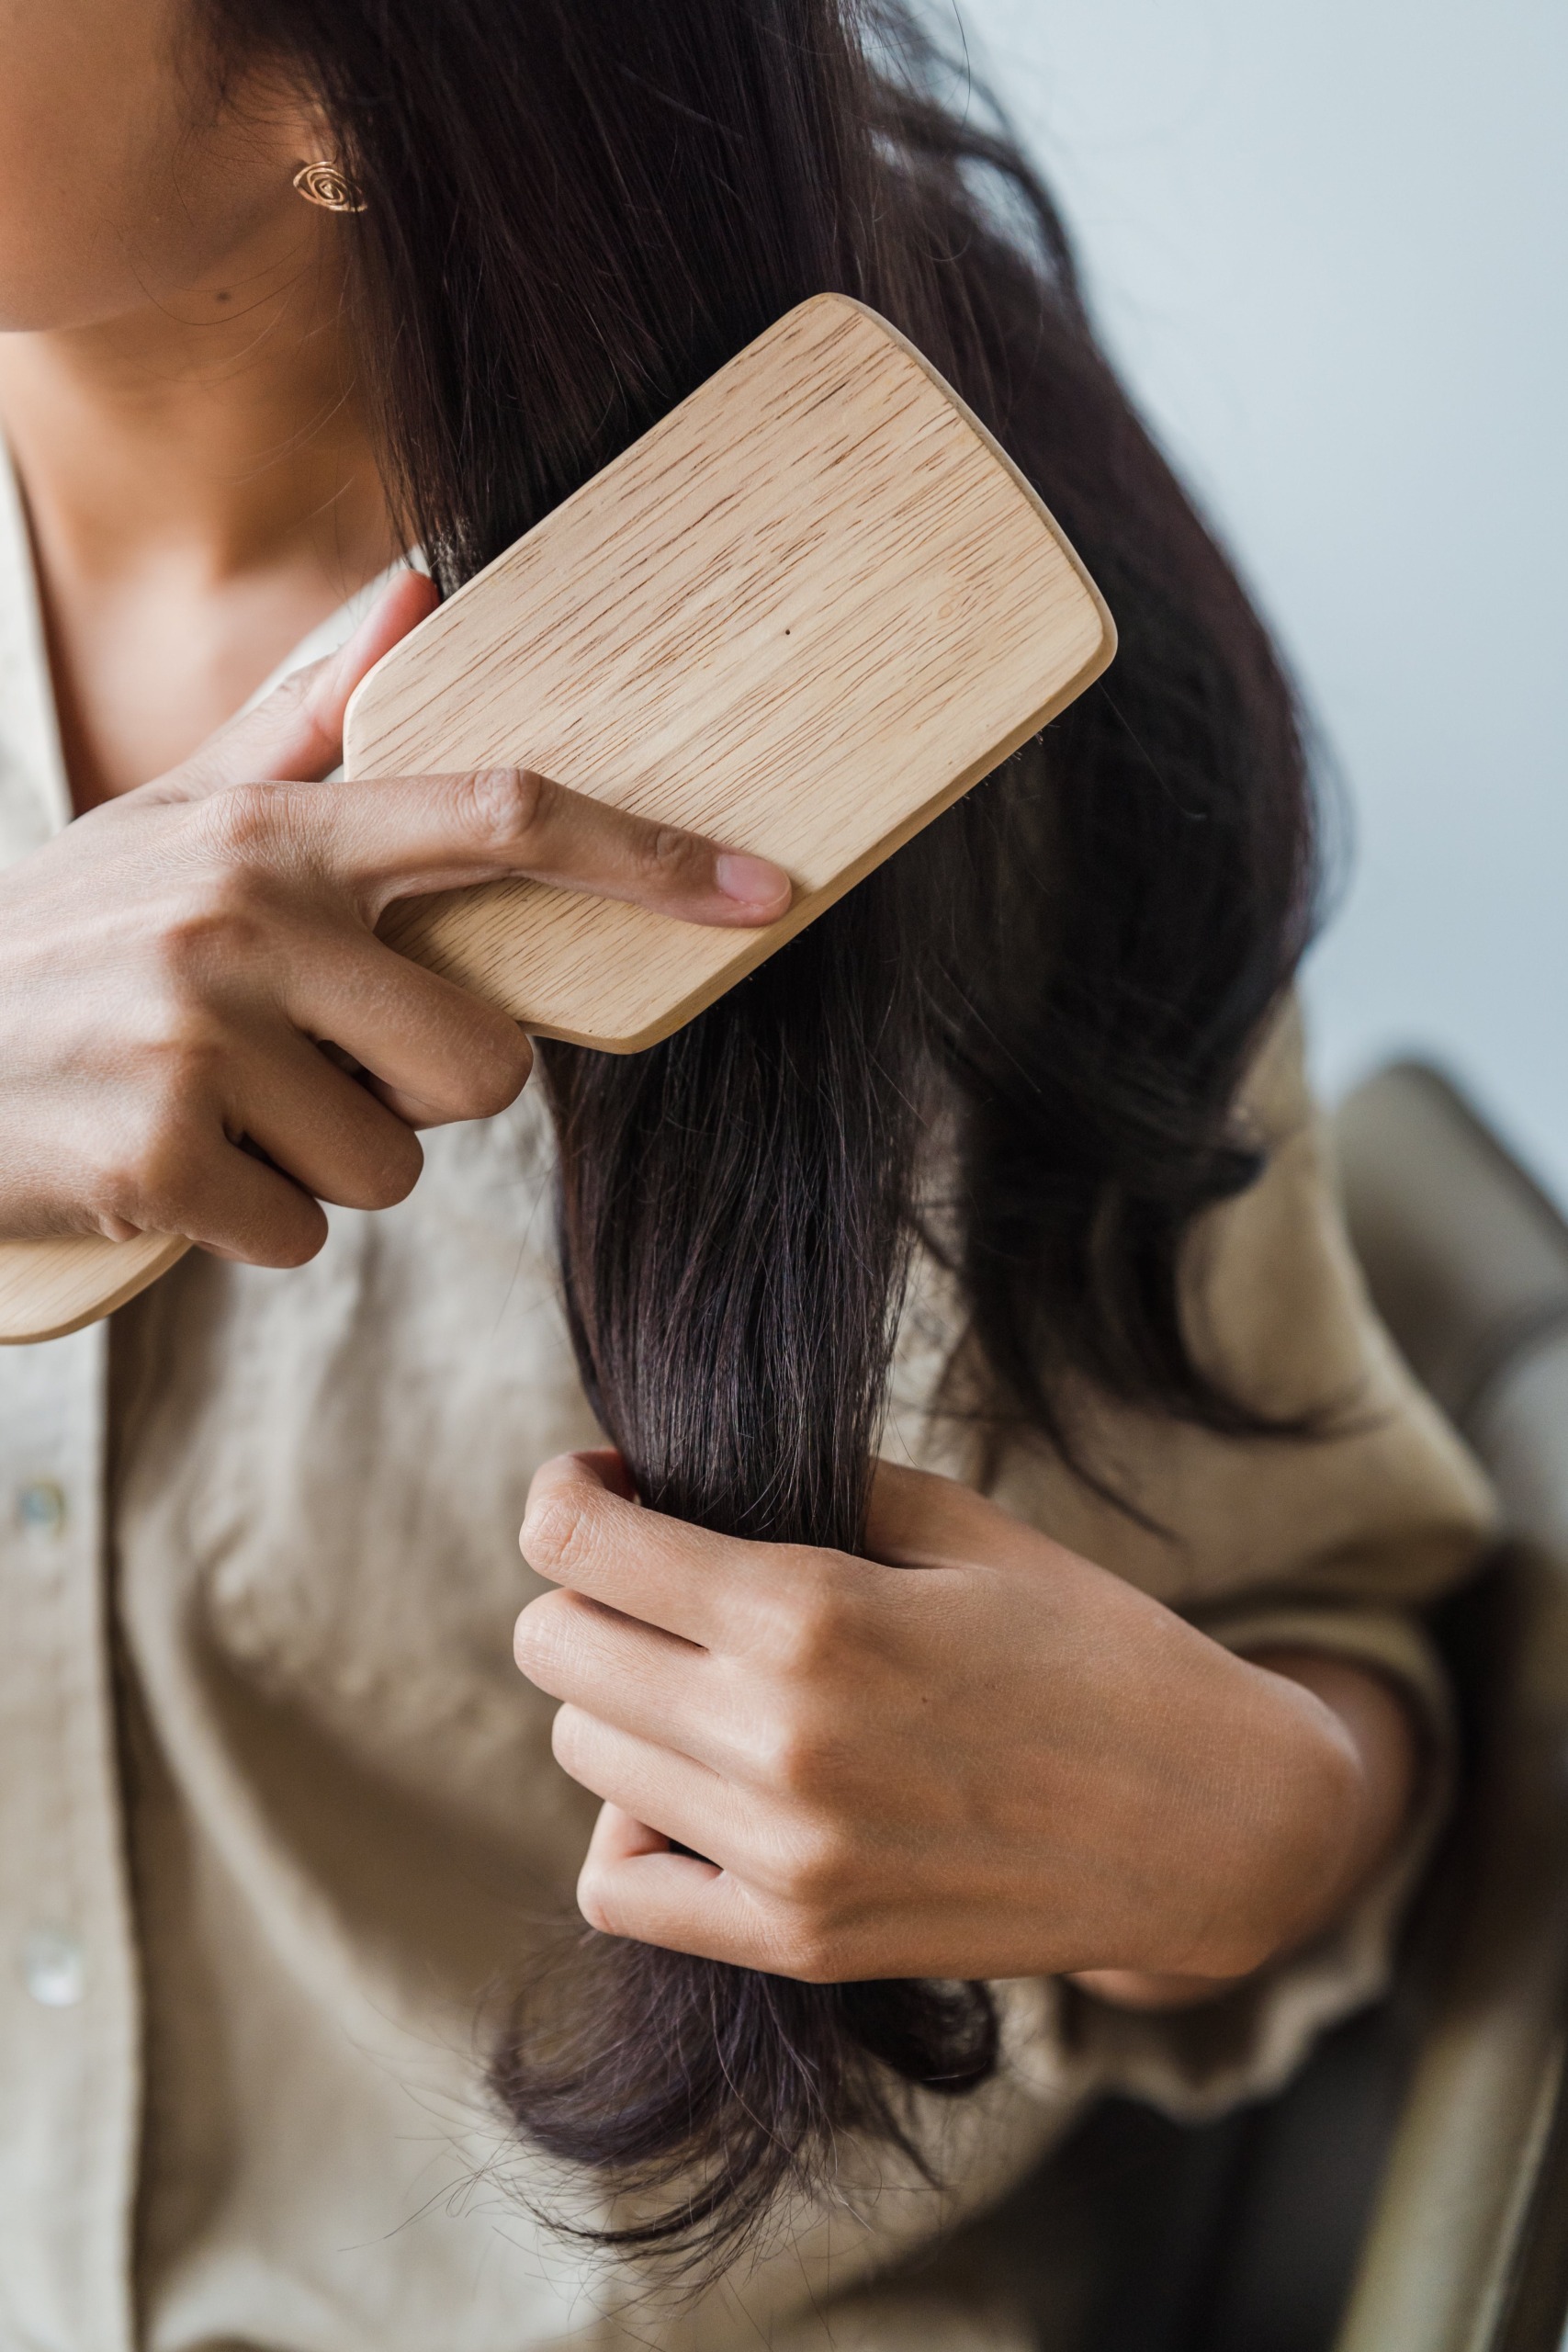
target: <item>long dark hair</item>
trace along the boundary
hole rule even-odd
[[[756,975],[663,1046],[625,1060],[552,1045],[543,1057],[559,1137],[562,1268],[585,1385],[647,1502],[726,1532],[857,1549],[910,1237],[922,1209],[922,1147],[937,1118],[950,1137],[932,1234],[960,1280],[995,1419],[1076,1457],[1069,1395],[1089,1387],[1228,1431],[1257,1425],[1193,1361],[1179,1313],[1179,1256],[1194,1216],[1253,1180],[1258,1151],[1232,1124],[1239,1078],[1303,945],[1313,897],[1311,808],[1292,699],[1263,626],[1129,403],[1093,336],[1061,220],[1039,178],[991,119],[949,102],[942,58],[891,0],[206,0],[227,63],[264,52],[317,93],[364,197],[355,293],[394,503],[448,589],[519,535],[792,304],[825,288],[861,296],[907,331],[991,426],[1061,519],[1105,593],[1122,636],[1118,663],[1066,717]],[[614,2242],[727,2255],[784,2187],[810,2189],[836,2130],[863,2129],[919,2152],[912,2089],[964,2090],[996,2066],[997,2020],[984,1986],[798,1984],[601,1937],[549,2014],[518,2011],[494,2079],[523,2134],[641,2197]]]

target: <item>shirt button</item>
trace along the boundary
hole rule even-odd
[[[66,1498],[59,1485],[51,1481],[36,1481],[21,1487],[16,1498],[17,1517],[21,1527],[29,1535],[37,1537],[58,1536],[62,1531],[66,1515]]]
[[[23,1951],[23,1975],[28,1992],[38,2004],[50,2007],[69,2007],[82,2001],[85,1987],[85,1959],[80,1940],[64,1931],[41,1929],[28,1935]]]

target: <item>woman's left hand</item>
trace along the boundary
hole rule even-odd
[[[806,1980],[991,1977],[1089,1972],[1096,1990],[1130,2002],[1178,1999],[1252,1970],[1327,1921],[1399,1826],[1415,1767],[1415,1744],[1399,1699],[1373,1676],[1327,1659],[1276,1660],[1279,1671],[1234,1657],[1156,1601],[946,1478],[878,1465],[864,1558],[800,1546],[730,1540],[640,1508],[614,1453],[561,1456],[536,1475],[520,1541],[530,1565],[562,1589],[531,1601],[517,1622],[515,1653],[524,1674],[559,1700],[554,1750],[566,1771],[605,1801],[578,1888],[583,1916],[600,1930]]]

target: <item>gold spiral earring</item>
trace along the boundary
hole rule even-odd
[[[338,213],[359,213],[367,209],[366,203],[352,179],[336,162],[321,160],[303,164],[293,176],[292,187],[308,201],[321,208]]]

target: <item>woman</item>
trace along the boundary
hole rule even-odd
[[[0,1442],[16,1499],[5,1673],[0,2283],[8,2342],[330,2351],[562,2345],[1012,2346],[1015,2322],[896,2271],[1017,2177],[1092,2091],[1116,2083],[1195,2113],[1281,2080],[1317,2027],[1371,1996],[1444,1800],[1442,1683],[1411,1610],[1463,1574],[1488,1525],[1479,1476],[1394,1361],[1356,1284],[1316,1149],[1287,996],[1311,895],[1308,808],[1290,700],[1258,624],[1095,351],[1054,214],[1017,158],[942,107],[937,69],[896,12],[860,26],[833,0],[570,7],[561,0],[23,0],[0,34],[0,414],[12,462],[0,535],[1,1232],[179,1230],[204,1247],[114,1325],[4,1360]],[[390,898],[511,871],[636,898],[695,922],[765,922],[788,880],[733,847],[636,827],[519,774],[323,789],[352,684],[436,594],[398,559],[417,543],[447,585],[519,532],[791,302],[827,285],[866,295],[911,331],[1040,481],[1112,603],[1123,648],[1109,686],[669,1047],[619,1065],[549,1050],[557,1156],[518,1035],[374,941]],[[582,1855],[587,1942],[539,2007],[508,1991],[565,1911]],[[768,2221],[754,2255],[694,2294],[637,2260],[639,2243],[723,2254]],[[566,1312],[548,1231],[559,1186]],[[277,668],[299,674],[226,726]]]

